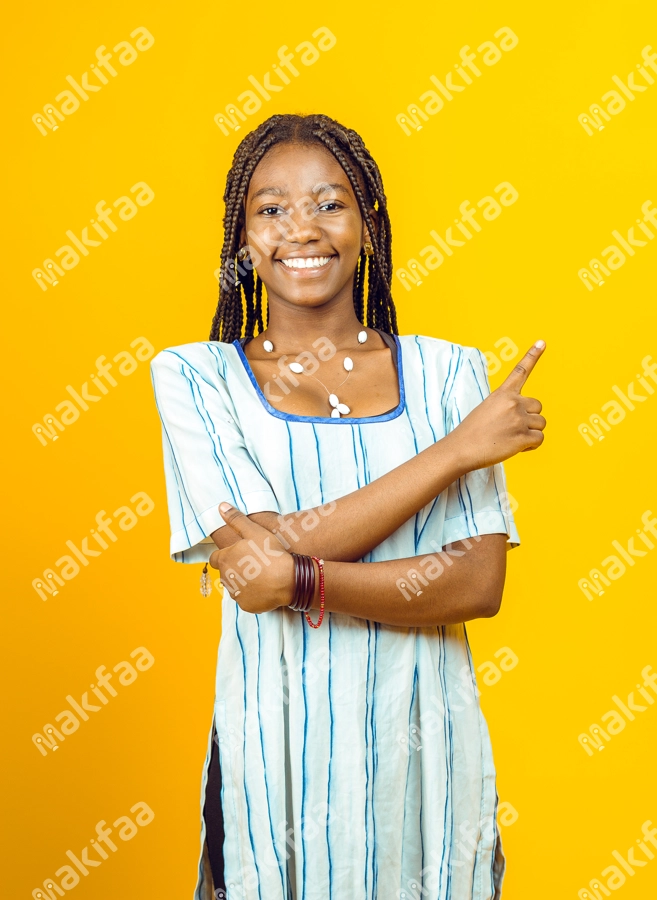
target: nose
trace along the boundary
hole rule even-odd
[[[296,208],[283,218],[277,222],[277,226],[280,230],[285,243],[290,243],[305,244],[309,242],[319,240],[322,234],[316,216],[305,209]]]

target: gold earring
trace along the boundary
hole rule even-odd
[[[363,247],[364,252],[367,256],[371,256],[374,254],[374,250],[373,245],[370,241],[365,241]]]
[[[237,253],[237,257],[240,261],[244,261],[246,258],[248,254],[248,248],[249,247],[245,246],[241,248],[240,248]]]

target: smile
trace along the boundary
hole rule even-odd
[[[331,256],[319,256],[315,257],[300,257],[283,259],[277,260],[288,268],[302,269],[313,268],[321,268],[328,264],[333,257]]]

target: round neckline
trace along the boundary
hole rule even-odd
[[[343,417],[337,418],[317,416],[301,416],[279,410],[272,406],[265,396],[255,376],[241,344],[237,339],[233,342],[244,369],[261,403],[269,414],[285,421],[327,424],[333,425],[348,424],[362,424],[382,422],[386,422],[396,418],[404,411],[406,403],[403,370],[402,350],[401,343],[397,335],[392,335],[395,341],[397,352],[397,370],[399,397],[399,404],[393,409],[386,413],[374,416],[360,417]]]

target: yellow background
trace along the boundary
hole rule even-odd
[[[588,602],[576,582],[638,529],[643,511],[657,508],[655,453],[657,396],[649,398],[594,446],[587,446],[576,428],[634,378],[642,358],[657,354],[653,297],[657,241],[641,249],[600,288],[587,292],[576,271],[633,224],[645,199],[656,200],[657,83],[590,138],[576,118],[635,67],[646,44],[657,46],[657,14],[653,3],[564,2],[536,8],[526,3],[404,4],[383,11],[376,4],[339,1],[315,12],[308,5],[191,3],[15,4],[2,28],[6,134],[5,281],[6,295],[5,496],[4,597],[9,619],[3,642],[5,815],[3,897],[22,899],[90,840],[98,819],[112,821],[142,799],[156,811],[153,823],[75,888],[75,898],[191,897],[197,873],[200,778],[212,708],[214,671],[220,628],[217,591],[204,600],[197,590],[201,567],[170,563],[159,425],[146,363],[44,448],[30,428],[88,376],[98,355],[113,356],[143,334],[157,349],[206,338],[216,303],[224,179],[241,132],[224,137],[212,117],[270,68],[280,45],[295,46],[325,24],[338,43],[244,124],[250,128],[275,112],[324,112],[360,131],[383,172],[393,223],[395,266],[400,266],[426,244],[432,227],[444,234],[466,197],[474,204],[503,180],[514,184],[520,199],[410,293],[394,283],[401,328],[487,349],[507,335],[522,349],[541,336],[548,350],[529,383],[542,402],[549,422],[543,449],[511,460],[506,468],[522,545],[511,553],[503,611],[468,627],[477,665],[508,645],[520,658],[517,667],[481,693],[494,747],[500,797],[518,809],[520,819],[502,832],[508,863],[504,900],[572,898],[639,837],[642,822],[657,819],[654,766],[657,708],[649,708],[591,759],[576,738],[634,687],[644,665],[657,666],[655,594],[657,551],[642,559],[600,597]],[[141,644],[151,650],[156,664],[44,759],[30,737],[85,689],[98,665],[111,667]],[[138,491],[147,491],[157,508],[45,603],[30,583],[91,528],[98,509],[114,510]],[[140,180],[150,184],[156,199],[44,293],[29,274],[89,221],[100,198],[110,203]],[[520,43],[412,136],[405,136],[394,117],[452,68],[464,43],[475,48],[505,25],[514,30]],[[143,25],[156,43],[45,138],[30,117],[88,68],[100,43],[112,47]],[[627,879],[622,897],[649,898],[657,891],[657,860]],[[490,379],[496,387],[513,363]]]

